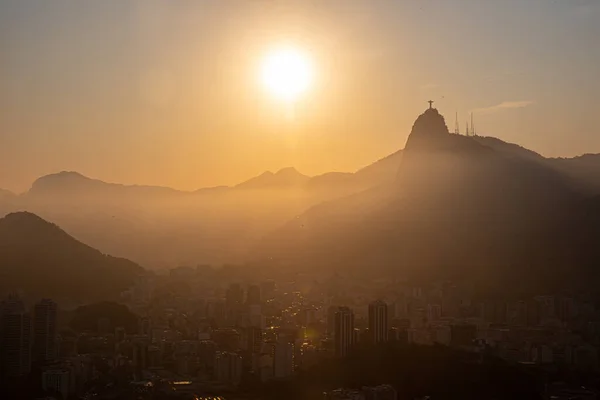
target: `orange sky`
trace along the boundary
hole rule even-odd
[[[91,177],[113,182],[161,185],[184,189],[236,183],[265,171],[293,165],[305,174],[356,170],[402,147],[415,118],[433,98],[452,129],[455,112],[459,112],[462,126],[473,109],[480,133],[496,136],[551,156],[600,152],[599,124],[595,114],[600,52],[594,42],[600,32],[593,16],[600,15],[593,3],[499,1],[435,0],[419,2],[334,0],[328,2],[294,1],[232,1],[222,2],[111,1],[80,4],[59,0],[51,2],[11,1],[0,3],[0,153],[0,187],[23,192],[38,176],[63,170],[75,170]],[[267,52],[281,42],[292,43],[313,55],[316,69],[315,85],[295,107],[293,120],[285,107],[264,93],[257,68]]]

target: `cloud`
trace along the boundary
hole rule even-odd
[[[535,103],[532,101],[506,101],[494,106],[483,108],[473,110],[474,113],[492,113],[508,109],[525,108]]]

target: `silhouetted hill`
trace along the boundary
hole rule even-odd
[[[325,212],[333,223],[321,231],[324,253],[329,246],[337,246],[336,232],[351,221],[367,218],[366,224],[371,224],[369,213],[384,207],[403,191],[411,192],[409,185],[441,189],[452,182],[457,187],[471,179],[494,180],[496,175],[504,177],[514,174],[518,177],[507,186],[516,185],[529,174],[532,180],[531,191],[538,185],[537,176],[560,180],[563,187],[586,196],[600,194],[600,156],[588,155],[572,159],[548,159],[520,146],[490,137],[466,137],[449,134],[441,116],[432,110],[430,116],[438,115],[438,133],[433,142],[425,145],[407,143],[407,150],[400,150],[355,172],[332,172],[309,177],[289,167],[274,173],[268,172],[232,187],[223,186],[188,192],[161,187],[114,184],[89,178],[75,172],[63,172],[39,178],[28,193],[3,199],[0,194],[0,216],[10,212],[25,210],[57,223],[78,238],[105,253],[126,258],[151,267],[169,267],[185,264],[212,263],[243,263],[261,239],[290,220],[301,221],[311,215],[321,224],[319,212]],[[430,169],[444,158],[448,169],[437,167],[430,183],[425,184]],[[403,170],[416,172],[404,173],[405,184],[397,182],[402,164]],[[478,196],[466,201],[467,190],[462,198],[454,201],[469,204],[475,202]],[[301,237],[311,237],[313,230],[302,229]],[[282,243],[282,248],[301,245],[294,243]],[[415,166],[414,156],[425,166]],[[410,183],[410,176],[418,177],[416,183]],[[311,221],[304,221],[300,226],[312,225]],[[501,193],[497,198],[513,197]],[[536,198],[523,193],[522,198]],[[435,196],[448,196],[442,192]],[[508,171],[505,165],[513,165]],[[461,169],[469,173],[458,173]]]
[[[3,189],[0,188],[0,200],[11,199],[15,198],[16,196],[15,194],[7,190]]]
[[[110,196],[118,196],[122,198],[126,196],[140,196],[173,195],[184,193],[171,188],[155,186],[131,185],[124,185],[104,182],[100,180],[89,178],[77,172],[70,172],[64,171],[59,173],[44,176],[36,180],[33,184],[27,195],[31,197],[65,196],[82,196],[86,198],[99,198],[104,199]]]
[[[356,178],[362,181],[370,181],[382,183],[387,182],[394,179],[400,165],[403,150],[399,150],[361,169],[355,173]]]
[[[108,256],[78,241],[55,225],[46,221],[31,213],[21,212],[8,215],[0,220],[0,285],[5,289],[21,289],[28,295],[40,297],[63,298],[78,300],[108,299],[115,298],[124,290],[131,286],[136,276],[144,272],[140,266],[127,260]]]
[[[0,189],[0,216],[1,216],[11,211],[18,199],[18,196],[8,190]]]
[[[473,136],[472,139],[481,144],[487,147],[489,147],[501,154],[508,157],[518,157],[535,161],[540,161],[544,159],[541,155],[535,152],[513,143],[508,143],[494,137],[478,136]]]
[[[335,172],[331,172],[313,177],[309,180],[307,184],[307,188],[311,190],[330,190],[334,188],[350,188],[355,186],[356,180],[356,174],[351,173]]]
[[[307,176],[300,173],[294,168],[289,167],[279,170],[276,174],[268,171],[258,176],[237,185],[236,188],[241,189],[290,188],[296,188],[301,187],[311,179]]]
[[[560,158],[548,159],[548,162],[558,171],[574,181],[577,188],[589,193],[600,194],[600,154],[588,154],[573,158]]]
[[[446,278],[459,275],[490,284],[514,280],[525,285],[547,286],[559,282],[566,283],[575,268],[591,267],[599,255],[596,249],[579,240],[580,232],[594,233],[598,228],[586,220],[585,199],[572,191],[569,179],[555,169],[537,159],[535,153],[495,140],[449,134],[444,119],[435,109],[429,109],[417,119],[408,140],[395,181],[391,184],[314,207],[267,238],[261,250],[262,256],[282,264],[322,268],[354,268],[366,271],[393,271],[404,276]]]

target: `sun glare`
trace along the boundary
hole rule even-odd
[[[283,48],[274,51],[267,56],[264,61],[262,67],[262,81],[271,94],[284,101],[294,101],[310,87],[313,77],[313,70],[310,58],[302,52],[293,48]]]

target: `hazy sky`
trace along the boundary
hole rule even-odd
[[[461,130],[469,112],[474,109],[478,132],[515,142],[549,156],[568,156],[600,151],[600,0],[205,0],[188,1],[116,0],[74,1],[0,0],[0,187],[22,192],[40,175],[71,169],[89,176],[113,182],[163,185],[184,189],[236,183],[262,172],[292,165],[307,174],[355,170],[402,147],[417,115],[428,105],[424,102],[432,97],[452,130],[456,110],[460,114]],[[294,115],[265,92],[258,79],[258,66],[269,50],[281,43],[293,43],[313,55],[317,78],[313,87],[295,107]]]

